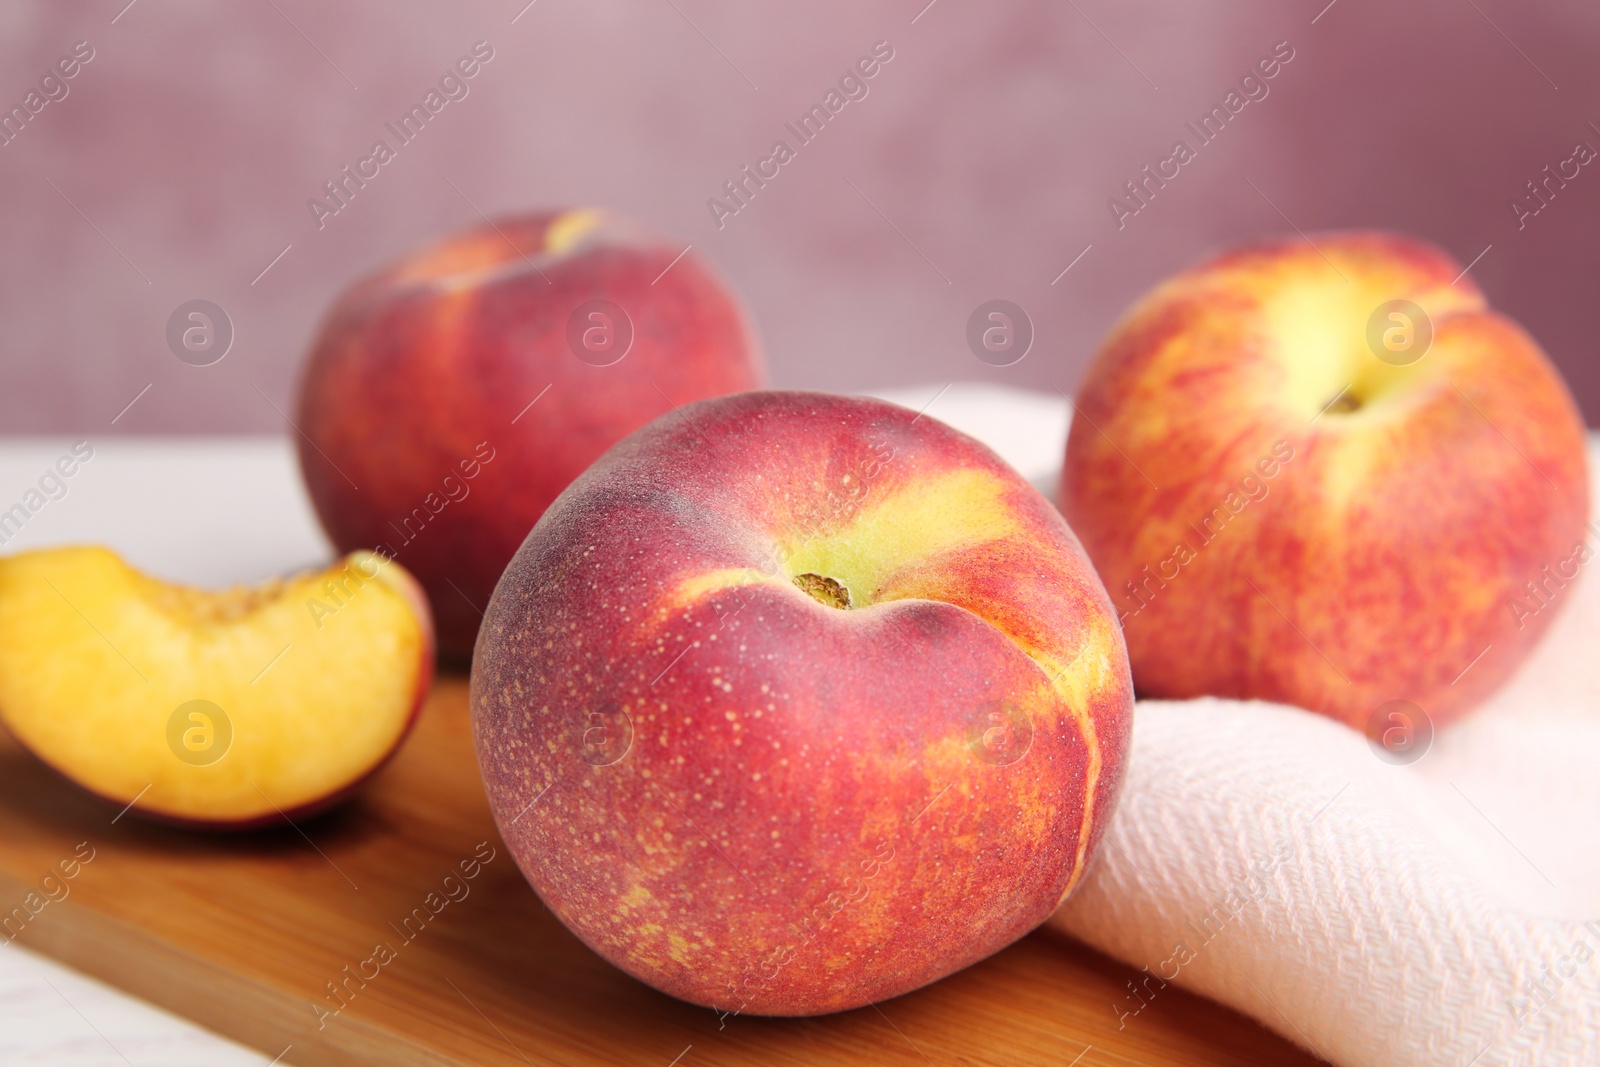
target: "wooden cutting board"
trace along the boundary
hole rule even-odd
[[[282,1063],[304,1065],[619,1064],[653,1067],[826,1064],[1099,1067],[1106,1065],[1294,1065],[1314,1062],[1249,1019],[1170,987],[1120,1030],[1115,1012],[1135,971],[1051,933],[1039,933],[950,979],[881,1005],[807,1021],[727,1017],[671,999],[636,982],[597,958],[547,911],[517,871],[493,827],[472,754],[465,678],[444,676],[404,749],[351,804],[303,825],[239,836],[197,834],[145,823],[82,794],[0,735],[0,918],[27,901],[48,901],[14,934],[17,941],[273,1056],[292,1046]]]

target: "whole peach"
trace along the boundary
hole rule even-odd
[[[375,547],[400,560],[424,585],[436,616],[441,654],[458,662],[469,658],[482,611],[505,565],[549,503],[585,467],[624,435],[684,402],[757,387],[764,378],[755,338],[737,298],[702,259],[603,212],[582,210],[500,220],[426,248],[348,290],[333,307],[304,369],[298,420],[301,468],[323,526],[341,551]]]
[[[1048,501],[985,447],[928,417],[877,401],[769,391],[692,404],[625,439],[576,481],[541,519],[498,585],[475,657],[471,692],[476,742],[493,812],[512,854],[551,910],[591,947],[627,972],[675,996],[724,1011],[797,1016],[837,1011],[907,992],[993,953],[1039,925],[1079,883],[1112,810],[1131,728],[1131,688],[1124,647],[1106,596],[1071,531]]]
[[[1208,694],[1289,702],[1385,733],[1391,721],[1417,728],[1418,714],[1444,725],[1490,692],[1521,662],[1560,607],[1561,592],[1592,552],[1584,543],[1588,499],[1584,429],[1566,386],[1531,336],[1493,310],[1460,264],[1431,246],[1395,234],[1346,233],[1268,242],[1233,251],[1163,283],[1127,313],[1099,352],[1080,391],[1063,473],[1062,504],[1119,608],[1140,694],[1177,698]],[[1384,709],[1398,700],[1412,709],[1394,721]]]

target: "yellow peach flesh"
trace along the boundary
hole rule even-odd
[[[345,789],[380,764],[404,736],[431,672],[431,628],[412,579],[395,565],[369,553],[355,553],[330,568],[246,589],[212,592],[165,584],[137,572],[107,549],[86,546],[28,553],[0,560],[0,718],[24,746],[80,785],[116,803],[136,802],[141,811],[194,822],[241,823],[310,806]]]

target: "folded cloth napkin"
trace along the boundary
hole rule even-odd
[[[1081,888],[1048,923],[1140,970],[1124,996],[1105,1008],[1123,1028],[1136,1028],[1169,986],[1189,989],[1233,1007],[1340,1067],[1600,1065],[1600,581],[1583,572],[1548,608],[1561,613],[1544,641],[1511,682],[1482,707],[1438,733],[1420,758],[1401,766],[1381,758],[1362,734],[1320,715],[1285,705],[1218,699],[1138,702],[1126,780],[1103,846]],[[929,413],[986,442],[1053,498],[1070,408],[1064,398],[980,386],[954,386],[928,406]],[[940,388],[884,393],[886,398],[919,410]],[[1584,571],[1600,568],[1600,523],[1593,523]],[[1591,479],[1600,471],[1600,440],[1591,437]]]

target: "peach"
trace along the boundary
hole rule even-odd
[[[121,808],[131,804],[135,813],[189,825],[239,828],[315,813],[339,801],[382,765],[406,737],[430,685],[434,652],[431,621],[419,587],[398,565],[369,553],[355,553],[324,571],[218,593],[167,584],[137,572],[104,547],[74,547],[23,553],[0,560],[0,719],[20,743],[66,777]]]
[[[426,248],[347,291],[333,307],[304,369],[298,418],[301,467],[321,522],[339,550],[378,549],[406,564],[428,592],[445,658],[466,662],[485,606],[502,570],[550,501],[606,448],[655,417],[691,400],[757,387],[764,380],[756,342],[737,298],[703,260],[602,211],[579,210],[498,220]]]
[[[1291,702],[1363,728],[1388,701],[1407,701],[1442,726],[1488,694],[1522,661],[1556,612],[1542,609],[1575,574],[1589,512],[1584,427],[1564,383],[1531,336],[1489,305],[1461,265],[1433,247],[1395,234],[1349,233],[1261,243],[1224,254],[1160,285],[1130,310],[1100,349],[1080,391],[1066,454],[1061,504],[1119,607],[1139,693],[1176,699],[1204,694]]]
[[[471,693],[476,743],[493,812],[512,855],[550,909],[594,950],[630,974],[674,996],[729,1012],[801,1016],[847,1009],[910,991],[993,953],[1039,925],[1079,883],[1112,810],[1131,728],[1131,685],[1123,644],[1105,593],[1070,529],[1049,502],[986,448],[931,418],[882,402],[797,392],[760,392],[691,404],[625,439],[565,490],[534,529],[498,585],[475,656]]]

